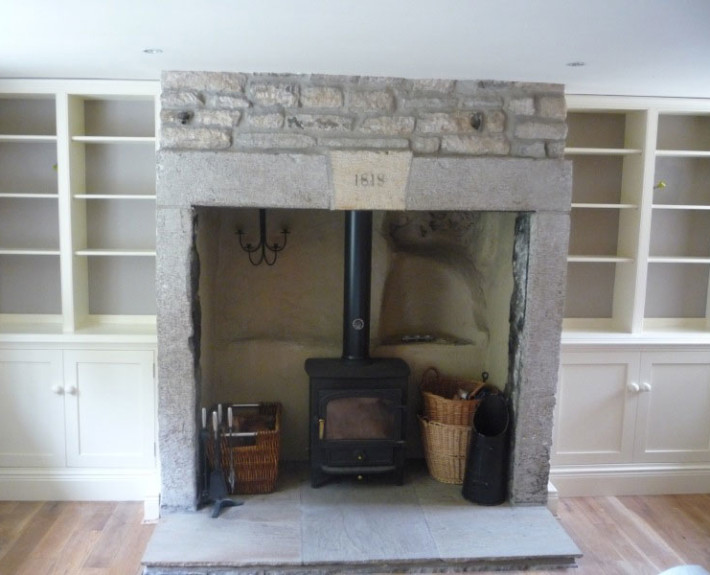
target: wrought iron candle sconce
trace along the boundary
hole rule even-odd
[[[285,248],[287,241],[287,237],[289,233],[288,229],[284,228],[280,231],[283,237],[283,243],[274,242],[269,244],[266,237],[266,209],[259,209],[259,242],[256,246],[249,242],[244,240],[245,232],[240,228],[236,232],[239,237],[239,242],[241,247],[248,255],[250,263],[255,266],[265,263],[269,266],[274,265],[279,253]]]

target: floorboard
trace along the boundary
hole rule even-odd
[[[699,495],[628,496],[622,497],[560,498],[559,520],[584,553],[576,569],[524,572],[530,575],[656,575],[662,569],[681,564],[701,565],[710,571],[710,494]],[[63,503],[41,502],[0,502],[0,575],[139,575],[142,556],[155,525],[142,524],[142,505],[138,503]]]

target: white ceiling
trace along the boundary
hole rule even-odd
[[[710,0],[48,0],[4,0],[0,17],[0,78],[92,78],[159,79],[161,70],[195,70],[370,75],[548,82],[565,83],[568,93],[710,97]],[[144,54],[147,48],[162,48],[162,54]],[[586,66],[570,67],[569,62],[584,62]]]

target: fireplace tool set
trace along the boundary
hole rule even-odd
[[[202,425],[200,436],[202,486],[199,505],[214,504],[212,517],[217,517],[223,508],[244,504],[231,498],[234,494],[257,494],[273,492],[277,481],[280,444],[280,425],[281,405],[277,403],[253,403],[249,404],[230,404],[226,406],[219,404],[209,409],[202,408]]]
[[[235,492],[235,473],[233,451],[229,448],[230,462],[229,472],[227,481],[222,464],[222,445],[225,438],[227,445],[232,437],[252,437],[254,433],[241,433],[235,432],[232,406],[227,407],[227,429],[223,425],[223,410],[220,403],[215,410],[211,411],[211,431],[207,426],[207,409],[202,407],[202,427],[200,435],[202,455],[203,477],[203,486],[200,499],[200,504],[214,503],[212,517],[216,519],[224,508],[242,505],[243,501],[235,501],[229,497],[229,491]],[[212,457],[208,456],[211,450]],[[229,480],[230,490],[227,485]]]

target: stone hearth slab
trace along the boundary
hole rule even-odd
[[[570,566],[582,554],[551,513],[545,507],[475,506],[461,496],[460,486],[442,484],[431,479],[423,468],[409,465],[406,485],[399,487],[378,479],[361,483],[346,479],[312,490],[304,468],[289,469],[282,473],[277,492],[268,495],[239,497],[245,502],[244,506],[226,509],[216,520],[210,517],[211,509],[168,515],[157,526],[143,559],[145,575],[193,575],[300,574],[428,572]]]

